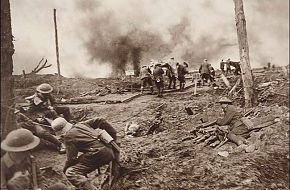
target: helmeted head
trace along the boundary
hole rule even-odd
[[[228,58],[227,60],[229,63],[230,59],[230,58]]]
[[[183,63],[185,67],[188,67],[188,63],[184,62]]]
[[[204,58],[204,62],[207,62],[209,60],[205,59]]]
[[[24,152],[30,150],[34,148],[40,143],[40,139],[32,134],[32,132],[26,129],[21,128],[19,129],[18,129],[11,131],[1,143],[1,148],[6,151],[9,152]]]
[[[174,57],[169,58],[172,60],[174,60]]]
[[[53,90],[53,88],[50,84],[46,83],[42,83],[44,84],[40,84],[36,89],[37,92],[44,94],[48,94],[52,92]]]
[[[72,128],[72,124],[68,122],[63,118],[61,117],[60,117],[56,118],[56,119],[52,121],[51,126],[54,131],[56,135],[57,136],[61,136],[63,135]]]
[[[227,106],[232,104],[233,103],[231,99],[230,101],[230,99],[226,97],[222,97],[222,99],[221,97],[219,101],[218,101],[221,105],[221,106],[224,110]]]

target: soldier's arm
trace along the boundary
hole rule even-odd
[[[74,144],[70,141],[66,141],[65,139],[66,153],[67,159],[65,163],[65,165],[63,169],[64,174],[65,172],[66,171],[68,167],[75,165],[77,162],[78,151]]]
[[[91,119],[84,122],[83,123],[88,125],[94,129],[102,129],[106,131],[107,131],[108,135],[109,133],[115,141],[117,132],[105,119],[101,118],[97,118],[99,117],[92,119]]]
[[[216,123],[217,124],[221,126],[226,125],[228,125],[233,118],[236,113],[233,111],[229,112],[227,112],[225,116],[223,117],[225,118],[219,119],[217,120]]]

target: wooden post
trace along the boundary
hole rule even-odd
[[[255,101],[254,90],[254,85],[252,72],[250,64],[249,54],[249,50],[247,38],[246,23],[243,7],[243,0],[233,0],[235,5],[235,15],[237,31],[238,41],[239,45],[240,63],[242,74],[241,72],[244,89],[245,103],[245,107],[252,107]]]
[[[10,2],[9,0],[1,0],[1,138],[4,139],[8,132],[16,128],[14,117],[14,109],[13,111],[14,103],[14,92],[13,94],[14,80],[12,75],[13,69],[13,61],[12,56],[14,53],[14,49],[12,31],[11,25]]]
[[[197,94],[197,80],[199,79],[195,78],[194,79],[194,86],[195,84],[194,89],[194,96],[198,95]]]
[[[59,55],[58,40],[57,26],[56,15],[56,9],[54,9],[54,21],[55,31],[55,35],[56,51],[57,60],[58,74],[58,79],[60,84],[62,83],[61,79],[60,66],[59,59]]]

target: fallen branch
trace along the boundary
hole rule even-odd
[[[42,70],[43,69],[47,68],[52,66],[52,64],[47,65],[47,60],[48,62],[47,58],[45,61],[41,66],[41,64],[44,59],[43,57],[39,62],[37,66],[31,71],[32,72],[28,74],[34,73],[35,74]]]

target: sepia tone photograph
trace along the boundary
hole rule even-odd
[[[284,0],[79,0],[1,0],[1,189],[6,190],[289,190],[289,1]]]

